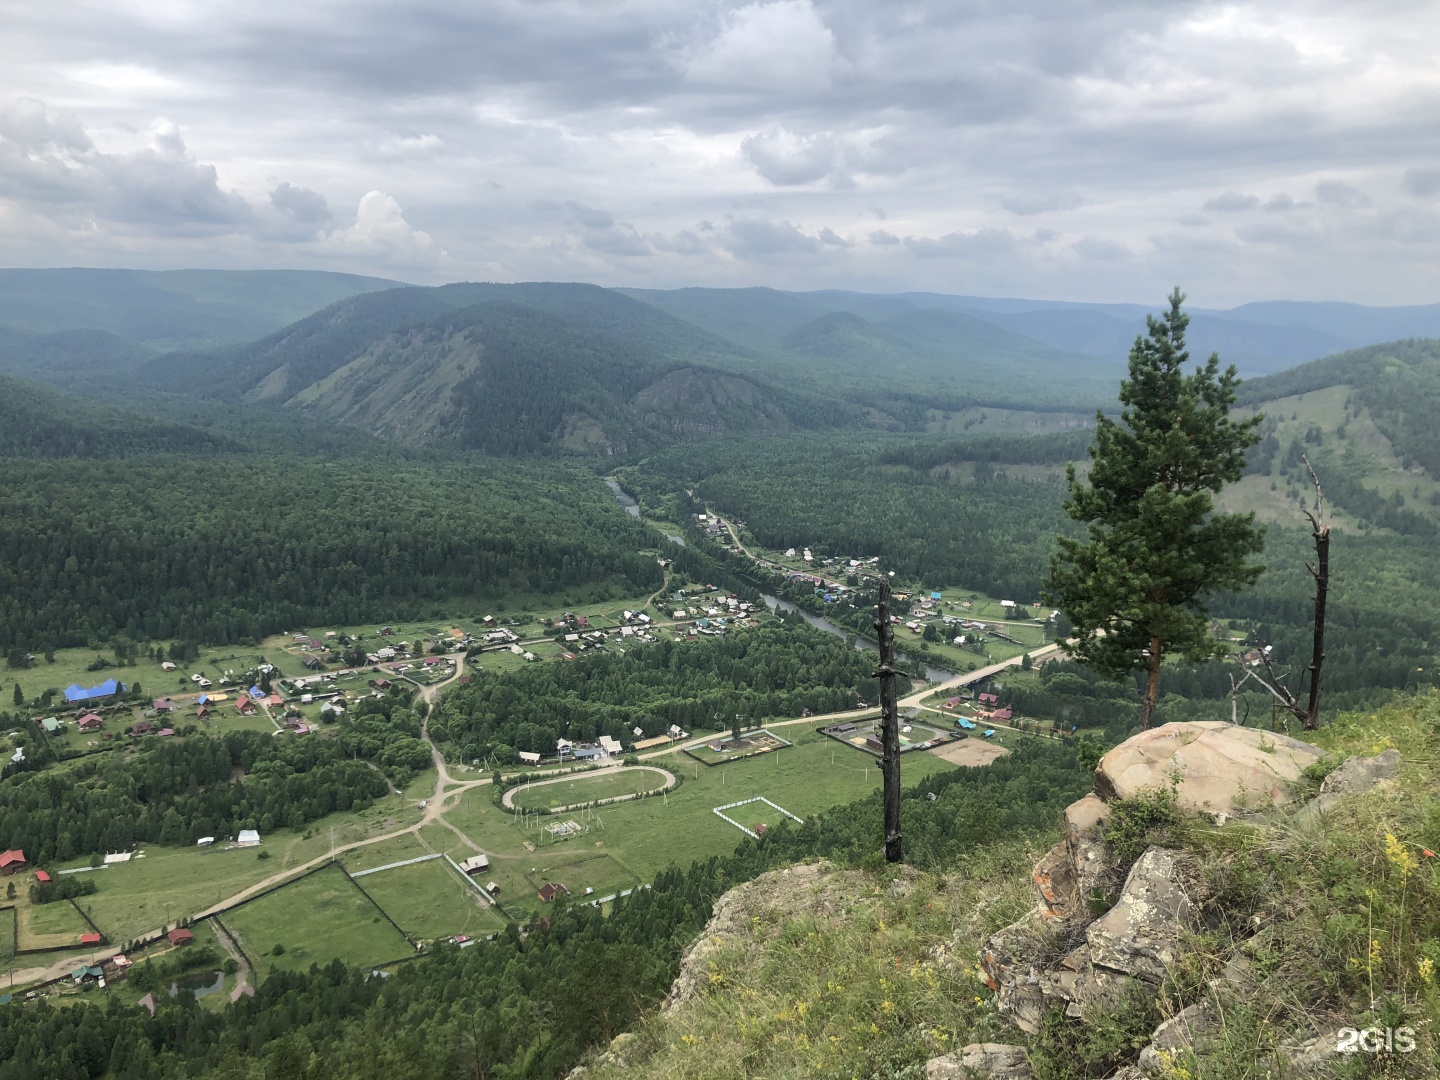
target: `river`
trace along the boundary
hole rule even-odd
[[[800,608],[790,602],[771,595],[762,593],[763,600],[772,611],[777,609],[789,612],[799,612],[810,625],[843,638],[855,637],[855,649],[879,653],[877,644],[844,628],[821,616],[815,615]],[[640,517],[640,510],[637,502],[613,479],[604,479],[605,483],[628,513],[635,517]],[[951,678],[953,673],[927,666],[925,676],[931,682],[940,682]],[[685,542],[682,537],[667,534],[667,539],[684,547]],[[896,653],[903,661],[903,654]]]

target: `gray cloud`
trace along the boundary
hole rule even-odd
[[[1428,198],[1440,193],[1440,169],[1434,168],[1413,168],[1406,171],[1403,180],[1403,187],[1408,193],[1417,197]]]
[[[1252,194],[1244,194],[1232,191],[1209,199],[1203,204],[1202,209],[1208,212],[1238,212],[1253,209],[1260,204],[1259,198]]]
[[[1325,180],[1316,184],[1316,196],[1320,202],[1348,209],[1359,209],[1371,207],[1372,202],[1369,196],[1359,189],[1345,182],[1336,180]]]
[[[620,284],[706,283],[1029,292],[1112,300],[1148,296],[1155,279],[1183,281],[1200,304],[1251,299],[1235,262],[1248,259],[1263,293],[1396,302],[1435,300],[1440,278],[1412,239],[1427,232],[1413,199],[1440,195],[1440,161],[1440,91],[1427,76],[1440,10],[1419,6],[1387,13],[1321,0],[1303,6],[1112,0],[864,3],[860,0],[645,0],[524,2],[303,5],[273,1],[172,8],[128,0],[12,5],[0,43],[0,241],[8,262],[194,264],[196,254],[230,265],[311,265],[435,277],[519,278],[562,275]],[[1009,233],[1018,216],[1043,215],[1049,240]],[[1243,229],[1250,209],[1284,230]],[[1334,257],[1317,262],[1304,246],[1320,238]],[[1188,241],[1155,242],[1181,222]]]

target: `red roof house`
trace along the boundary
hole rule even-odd
[[[98,715],[94,713],[88,713],[77,719],[77,727],[81,732],[98,730],[102,725],[102,718]]]
[[[256,706],[253,700],[247,697],[242,696],[237,702],[237,711],[242,715],[252,715],[256,710]]]
[[[979,703],[983,705],[985,704],[998,705],[998,698],[995,694],[981,693],[978,697]]]
[[[189,929],[181,927],[172,930],[167,934],[167,938],[173,946],[182,946],[191,942],[194,940],[194,935]]]
[[[1009,721],[1013,715],[1013,710],[1011,706],[1006,706],[996,710],[991,713],[991,719],[998,721]]]
[[[10,875],[24,869],[28,863],[22,849],[11,849],[0,853],[0,874]]]
[[[562,894],[569,895],[569,890],[565,885],[558,883],[547,883],[538,889],[537,894],[542,901],[546,902],[550,902],[554,900],[556,896]]]
[[[153,699],[152,706],[153,710],[158,713],[169,713],[173,707],[171,701],[167,698]]]

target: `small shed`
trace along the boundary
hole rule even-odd
[[[171,945],[178,947],[191,943],[195,939],[193,934],[188,928],[180,927],[168,932],[166,936]]]
[[[44,884],[49,884],[52,880],[51,876],[44,869],[36,871],[35,878],[37,883]]]
[[[501,890],[500,885],[494,881],[486,882],[485,891],[492,897],[500,895]]]
[[[91,946],[100,945],[103,941],[102,935],[96,932],[90,932],[81,935],[80,942],[81,946]]]

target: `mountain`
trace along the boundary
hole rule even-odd
[[[506,454],[561,450],[592,454],[626,454],[664,443],[720,434],[785,432],[797,427],[840,426],[856,422],[858,412],[817,396],[783,390],[692,359],[726,354],[726,343],[628,298],[589,286],[452,286],[441,289],[399,289],[345,300],[253,345],[202,354],[170,354],[147,363],[140,375],[154,387],[179,386],[198,396],[294,410],[300,416],[407,443],[442,443]],[[520,297],[575,316],[565,317],[506,299],[486,299],[465,308],[451,306],[476,297]]]
[[[153,419],[60,392],[33,382],[0,374],[0,456],[36,458],[103,457],[160,452],[202,453],[234,448],[231,443],[195,427]]]
[[[287,270],[239,271],[205,270],[146,271],[123,269],[68,268],[64,269],[0,269],[0,324],[37,333],[82,329],[101,330],[158,350],[199,348],[254,340],[336,301],[359,293],[394,288],[402,283],[377,278],[328,272]]]
[[[0,325],[0,372],[39,380],[64,388],[80,389],[131,378],[154,354],[148,347],[103,330],[79,329],[45,332],[33,332]]]
[[[802,294],[759,289],[625,290],[629,295],[720,335],[727,335],[759,357],[767,376],[799,386],[822,386],[863,404],[890,411],[893,396],[932,401],[1006,401],[1018,404],[1065,402],[1091,408],[1111,401],[1122,368],[1117,362],[1064,352],[1034,338],[1013,332],[971,313],[897,296],[879,296],[835,290]]]

